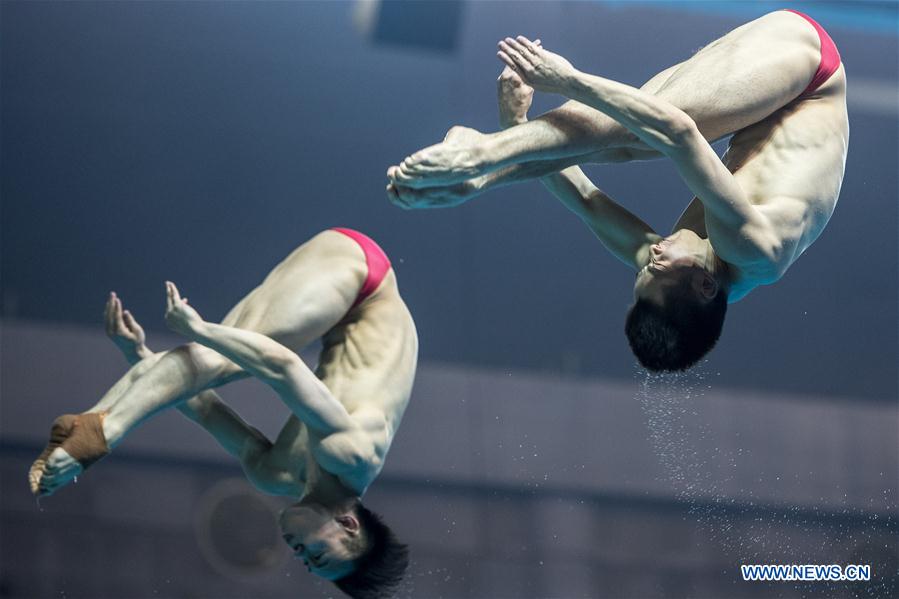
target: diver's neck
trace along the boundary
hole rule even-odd
[[[733,271],[731,265],[721,259],[715,252],[713,247],[708,239],[704,239],[704,251],[700,258],[702,266],[715,277],[719,284],[724,286],[727,291],[731,287]]]
[[[324,471],[320,471],[311,484],[307,484],[305,492],[300,500],[301,504],[316,504],[324,506],[336,512],[342,512],[351,507],[359,500],[358,494],[342,484],[336,476]]]

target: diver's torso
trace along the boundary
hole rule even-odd
[[[723,159],[750,200],[768,220],[783,248],[775,263],[754,272],[744,273],[746,278],[757,278],[756,284],[766,284],[777,280],[802,253],[814,242],[824,229],[836,206],[844,173],[849,131],[845,97],[846,81],[843,66],[811,96],[795,100],[765,119],[734,134]]]

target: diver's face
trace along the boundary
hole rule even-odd
[[[674,291],[681,287],[685,278],[689,281],[690,287],[700,300],[711,300],[717,292],[717,282],[706,270],[699,265],[696,252],[696,243],[700,238],[690,231],[682,230],[650,246],[649,262],[637,273],[634,289],[635,299],[647,300],[663,307]]]
[[[329,580],[336,580],[351,573],[355,556],[351,555],[343,541],[359,534],[359,523],[352,514],[336,516],[319,506],[301,505],[297,504],[283,511],[280,517],[280,525],[284,539],[293,551],[297,559],[302,559],[310,572]]]
[[[655,271],[662,271],[682,266],[697,266],[697,252],[702,250],[703,240],[693,232],[687,229],[682,229],[650,246],[650,264]]]

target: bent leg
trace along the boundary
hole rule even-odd
[[[298,248],[275,268],[262,283],[235,306],[224,319],[223,324],[254,331],[271,337],[297,352],[331,328],[344,317],[355,299],[366,273],[364,255],[355,243],[339,233],[326,231]],[[127,433],[147,418],[162,410],[179,404],[204,390],[220,386],[248,375],[235,364],[216,352],[197,343],[190,343],[141,361],[107,392],[88,413],[105,413],[103,424],[109,446],[116,446]]]
[[[470,199],[491,189],[525,181],[536,179],[559,172],[569,167],[584,164],[607,164],[657,159],[664,155],[645,144],[625,128],[603,113],[576,101],[568,101],[560,107],[532,121],[510,128],[505,131],[516,130],[517,142],[513,139],[508,140],[512,146],[538,148],[543,145],[571,148],[571,151],[582,150],[586,152],[522,162],[516,162],[476,178],[464,186],[465,196],[462,201]],[[655,95],[680,68],[680,64],[660,72],[644,84],[641,89]],[[418,199],[419,206],[433,195],[434,188],[426,188],[420,191],[406,188],[403,192]],[[534,135],[524,130],[530,123],[536,123]],[[705,131],[706,138],[712,141],[713,131]],[[553,141],[553,135],[564,134]]]
[[[320,338],[344,318],[351,309],[364,283],[368,272],[365,254],[355,241],[337,231],[327,230],[318,234],[297,248],[272,270],[260,285],[255,289],[221,323],[225,325],[249,330],[271,337],[296,353]]]
[[[127,387],[114,386],[89,412],[104,412],[103,429],[110,447],[118,445],[128,433],[149,417],[167,408],[176,406],[207,389],[217,387],[246,376],[238,367],[217,353],[200,345],[191,343],[176,348],[160,355],[149,368],[144,369]]]
[[[49,494],[72,481],[90,463],[81,461],[83,452],[72,451],[70,446],[84,446],[88,441],[94,446],[105,445],[103,453],[119,444],[128,433],[153,414],[187,400],[206,388],[220,385],[245,375],[234,365],[215,352],[194,343],[160,354],[158,358],[149,358],[134,367],[93,407],[81,415],[63,417],[55,423],[48,447],[32,465],[29,475],[33,493]],[[59,421],[85,420],[62,428]],[[87,439],[93,432],[98,439]],[[89,428],[88,423],[98,425]]]
[[[636,136],[609,116],[593,108],[576,101],[570,100],[561,106],[538,117],[534,120],[507,129],[494,135],[506,134],[499,142],[504,148],[495,153],[500,162],[517,164],[574,157],[580,162],[566,161],[569,165],[588,163],[612,163],[638,159],[642,160],[661,157],[660,153],[649,147]],[[668,68],[652,77],[639,89],[657,95],[665,95],[659,93],[679,71],[684,62]],[[706,114],[695,110],[700,121],[705,120]],[[537,173],[541,168],[533,164],[528,170]],[[675,106],[677,98],[667,97]],[[702,132],[712,134],[705,130],[700,126]]]
[[[265,280],[235,307],[225,319],[224,324],[252,330],[272,337],[296,352],[325,333],[345,317],[353,304],[367,273],[365,255],[355,242],[340,233],[325,231],[299,247],[270,273]],[[106,443],[110,448],[118,445],[128,433],[149,417],[167,408],[178,406],[201,392],[247,376],[239,367],[211,349],[191,343],[141,361],[114,385],[87,414],[99,414]],[[82,471],[81,464],[63,449],[56,447],[33,464],[30,475],[34,490],[50,493],[69,482]]]
[[[813,28],[801,17],[788,12],[780,11],[763,16],[736,29],[702,49],[686,61],[667,69],[651,79],[643,88],[672,103],[690,116],[707,139],[714,140],[758,122],[796,98],[810,82],[820,58],[820,43]],[[561,107],[527,123],[461,143],[450,140],[425,149],[405,160],[393,174],[394,183],[410,187],[428,187],[443,186],[482,175],[510,164],[591,154],[620,147],[644,151],[644,145],[610,117],[581,104],[569,102]]]

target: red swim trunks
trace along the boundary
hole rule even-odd
[[[839,53],[833,41],[824,29],[815,21],[809,16],[795,10],[784,9],[802,17],[808,21],[816,30],[820,39],[821,49],[821,59],[817,70],[812,80],[800,97],[805,97],[812,94],[839,68],[841,60]]]
[[[341,233],[357,242],[365,254],[368,271],[366,278],[352,307],[354,307],[371,295],[378,287],[391,267],[391,263],[385,252],[369,237],[355,230],[344,228],[332,228],[331,230]]]

